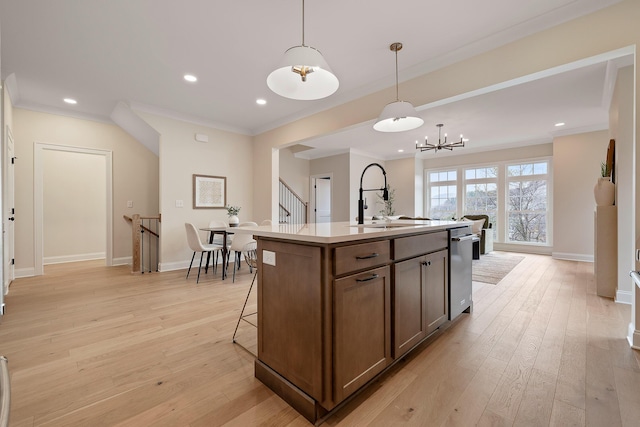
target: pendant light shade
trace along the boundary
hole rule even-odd
[[[283,60],[279,68],[270,73],[267,79],[267,85],[274,92],[286,98],[302,100],[311,100],[320,99],[331,95],[339,88],[339,82],[320,52],[312,47],[302,45],[290,48],[285,52]]]
[[[339,86],[339,82],[320,52],[315,48],[305,45],[304,38],[304,0],[302,0],[302,45],[292,47],[285,52],[284,57],[279,67],[267,76],[267,84],[270,89],[277,94],[287,98],[301,100],[312,100],[324,98],[336,92]]]
[[[396,101],[388,104],[384,108],[378,119],[373,126],[376,131],[385,132],[397,132],[406,131],[418,128],[424,123],[423,119],[419,117],[415,109],[411,103],[404,101],[400,101],[398,95],[398,73],[397,52],[402,49],[402,43],[397,42],[390,45],[390,50],[396,53]]]
[[[420,127],[424,122],[417,114],[412,104],[404,101],[396,101],[386,105],[383,110],[378,119],[374,125],[374,129],[381,132],[399,132],[414,129]]]

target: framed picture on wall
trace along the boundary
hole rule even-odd
[[[193,209],[224,209],[226,205],[226,177],[202,175],[193,174]]]

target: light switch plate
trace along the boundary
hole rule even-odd
[[[133,208],[133,201],[129,200],[128,202],[127,200],[127,208]]]
[[[183,201],[184,200],[176,200],[175,204],[176,208],[182,208],[184,206]]]
[[[262,260],[263,264],[266,264],[274,266],[276,265],[276,256],[275,252],[269,251],[267,250],[263,250],[263,254]]]

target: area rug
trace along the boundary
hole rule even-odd
[[[474,281],[492,284],[497,284],[525,257],[523,256],[499,253],[489,253],[491,254],[481,255],[479,260],[473,260],[472,265],[472,280]]]

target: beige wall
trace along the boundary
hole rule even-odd
[[[43,242],[44,264],[105,258],[107,226],[106,203],[107,198],[106,185],[106,161],[104,157],[91,154],[62,151],[45,150],[43,154]]]
[[[628,0],[597,12],[560,25],[466,60],[402,83],[399,91],[411,94],[410,102],[419,106],[559,66],[637,44],[640,40],[640,2]],[[254,159],[268,158],[272,147],[295,142],[375,119],[392,94],[394,87],[378,92],[269,131],[255,137]],[[272,200],[274,175],[270,165],[256,165],[254,178],[255,194],[255,207],[257,212],[268,211]],[[612,31],[613,27],[625,31]],[[636,108],[636,118],[640,110]]]
[[[346,221],[350,220],[350,197],[349,180],[350,167],[349,163],[350,159],[348,154],[342,154],[319,159],[310,160],[310,176],[325,174],[332,176],[332,199],[331,203],[332,211],[332,221]]]
[[[628,302],[632,299],[632,284],[629,278],[628,272],[635,269],[635,240],[629,230],[634,220],[635,206],[633,202],[634,192],[633,184],[634,180],[634,127],[633,104],[633,67],[626,67],[619,70],[611,106],[610,122],[611,136],[616,142],[615,178],[616,186],[616,201],[618,217],[618,282],[616,300]]]
[[[372,166],[363,174],[365,168],[372,163],[378,163],[384,168],[386,163],[382,160],[360,154],[351,153],[349,156],[349,183],[338,183],[338,185],[346,185],[350,193],[349,200],[349,220],[353,221],[357,217],[358,211],[359,191],[361,177],[362,179],[362,189],[378,189],[384,187],[384,176],[380,168]],[[363,191],[363,198],[366,198],[368,209],[364,210],[364,217],[379,215],[383,207],[381,199],[382,191]],[[387,173],[387,183],[389,183],[390,176]]]
[[[34,142],[112,151],[113,155],[113,250],[114,264],[121,260],[126,262],[131,257],[131,225],[122,219],[124,214],[130,216],[134,213],[145,215],[158,215],[158,158],[151,152],[115,125],[13,108],[13,131],[17,156],[19,160],[16,164],[15,172],[16,192],[15,196],[16,218],[16,242],[15,246],[16,276],[33,274],[35,252],[34,247],[34,156]],[[134,209],[128,209],[125,203],[129,200],[134,201]]]
[[[193,209],[192,186],[192,175],[196,174],[226,177],[227,189],[227,204],[240,206],[239,221],[254,221],[258,223],[271,216],[255,216],[253,206],[253,165],[251,137],[149,114],[139,114],[142,118],[160,133],[160,210],[162,214],[161,233],[161,254],[160,271],[187,268],[192,254],[187,244],[184,223],[189,221],[198,227],[206,227],[212,219],[228,221],[226,209]],[[209,143],[197,142],[194,137],[196,133],[208,135]],[[184,207],[176,207],[176,200],[181,200]],[[266,157],[259,162],[271,164]],[[205,238],[204,231],[201,237]]]
[[[565,259],[573,259],[593,261],[594,249],[594,220],[595,200],[593,194],[593,188],[600,174],[600,163],[606,159],[606,150],[609,140],[609,130],[574,135],[555,138],[553,144],[553,226],[554,232],[553,253],[554,257]]]
[[[422,216],[422,204],[416,212],[416,188],[421,194],[422,188],[421,183],[422,181],[423,168],[421,167],[417,171],[415,158],[398,159],[385,162],[385,168],[387,172],[389,184],[395,191],[395,199],[394,204],[396,215],[417,216]],[[416,175],[419,175],[419,182],[416,182]],[[418,189],[416,183],[421,185]],[[420,195],[419,201],[423,200]]]
[[[284,148],[279,150],[279,177],[283,179],[285,183],[291,187],[304,201],[309,202],[309,193],[310,185],[309,181],[310,171],[310,161],[305,159],[296,158],[290,148]]]

